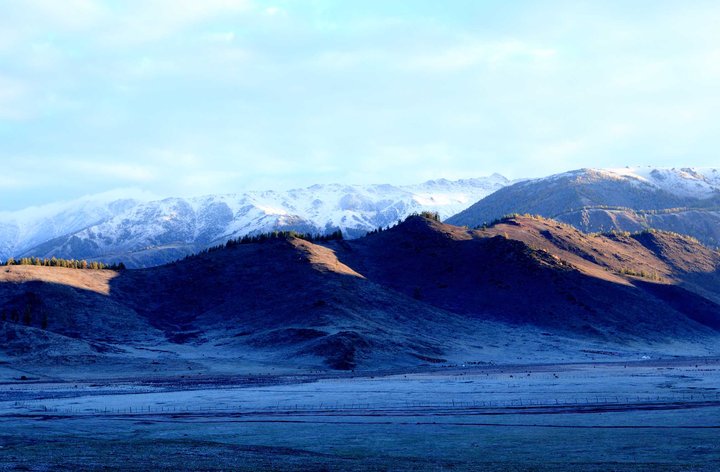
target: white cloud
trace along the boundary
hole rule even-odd
[[[65,0],[61,1],[51,0],[28,0],[20,2],[15,2],[15,6],[20,14],[31,24],[42,24],[49,27],[53,31],[82,31],[97,24],[101,19],[106,18],[107,10],[102,3],[96,0]]]
[[[463,8],[445,5],[441,16],[429,2],[418,2],[400,14],[386,2],[313,2],[292,4],[292,16],[279,8],[287,3],[216,0],[0,0],[0,125],[4,131],[0,159],[10,176],[21,160],[43,164],[29,171],[53,174],[45,192],[52,193],[53,181],[74,182],[77,173],[97,186],[140,185],[165,194],[182,194],[186,185],[198,191],[235,191],[246,187],[296,187],[320,181],[417,181],[432,177],[464,177],[509,169],[520,177],[581,165],[623,164],[626,155],[651,163],[657,156],[670,156],[681,165],[701,154],[711,164],[718,141],[715,125],[720,98],[716,92],[720,71],[720,7],[707,2],[690,9],[662,2],[647,6],[640,15],[632,6],[608,1],[590,8],[582,2],[529,2],[523,9],[506,2],[468,2]],[[16,198],[0,192],[0,201]]]
[[[339,69],[366,65],[372,62],[386,62],[388,59],[388,53],[374,50],[354,50],[350,51],[336,50],[329,50],[322,52],[312,59],[312,64],[320,67],[335,68]]]
[[[179,177],[179,182],[186,191],[193,194],[225,193],[225,190],[231,188],[236,191],[240,189],[231,184],[237,184],[238,179],[242,178],[242,173],[234,171],[210,170],[206,170],[185,174]]]
[[[433,52],[407,57],[406,66],[412,69],[419,69],[431,71],[455,71],[479,65],[494,67],[513,60],[534,61],[544,61],[553,58],[558,53],[554,48],[533,45],[517,40],[494,42],[468,42],[455,45]]]
[[[158,41],[168,38],[175,34],[211,20],[238,14],[244,14],[251,11],[251,3],[246,0],[135,0],[124,4],[123,11],[115,16],[114,21],[109,21],[110,31],[104,36],[113,44],[134,44]]]
[[[220,32],[216,33],[212,33],[207,35],[207,39],[212,42],[227,43],[233,42],[235,40],[236,36],[234,32]]]
[[[274,6],[270,6],[272,7],[268,7],[264,10],[267,15],[273,16],[282,14],[286,14],[286,11],[281,8]]]
[[[8,174],[5,171],[0,179],[0,188],[7,190],[24,190],[41,187],[49,182],[38,179],[33,179],[31,175],[18,173]]]
[[[562,141],[549,143],[540,147],[532,157],[553,162],[570,160],[575,157],[586,148],[586,143],[581,139],[574,140],[564,140]]]
[[[28,86],[18,80],[0,75],[0,119],[13,120],[22,120],[27,118],[31,113],[29,100],[30,96],[30,91]]]
[[[33,38],[75,37],[81,41],[91,34],[93,45],[104,44],[116,47],[158,41],[169,38],[175,34],[218,18],[227,18],[233,15],[242,15],[252,12],[254,7],[249,0],[127,0],[114,4],[98,0],[27,0],[22,2],[15,1],[4,7],[3,16],[0,20],[0,48],[21,44]]]
[[[148,183],[157,180],[160,170],[149,166],[135,163],[131,164],[127,164],[119,162],[107,162],[101,158],[95,160],[65,160],[61,165],[73,173],[79,174],[86,178],[111,178],[118,182]]]
[[[151,149],[146,152],[148,159],[161,167],[183,168],[194,169],[202,167],[203,159],[197,155],[191,152],[169,148],[161,148],[157,149]]]

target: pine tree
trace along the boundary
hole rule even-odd
[[[436,221],[440,222],[440,217],[438,212],[426,211],[420,212],[420,216]]]

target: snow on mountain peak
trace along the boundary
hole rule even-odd
[[[600,170],[627,179],[633,179],[637,181],[657,188],[677,196],[704,199],[720,194],[720,173],[717,169],[709,168],[667,168],[645,167],[626,167]]]
[[[634,185],[648,187],[664,191],[672,195],[685,198],[707,199],[720,194],[720,170],[713,168],[696,168],[686,167],[682,168],[642,167],[628,167],[619,168],[585,168],[561,173],[538,179],[534,179],[527,182],[556,180],[566,178],[592,179],[601,178],[628,182]]]
[[[234,194],[210,195],[188,198],[158,198],[138,190],[120,190],[19,211],[0,213],[0,258],[25,255],[114,260],[124,260],[134,266],[158,264],[239,236],[281,229],[320,233],[341,229],[347,237],[357,237],[372,229],[389,226],[415,212],[435,211],[444,219],[460,212],[486,196],[513,182],[498,174],[487,177],[453,180],[441,178],[414,185],[397,186],[388,184],[370,185],[323,184],[283,191],[252,191]],[[565,178],[622,180],[638,186],[662,190],[677,196],[704,199],[720,194],[720,171],[716,169],[684,168],[627,167],[614,169],[582,169],[544,178],[548,180]]]
[[[0,214],[0,258],[29,254],[43,257],[51,255],[89,259],[162,247],[184,248],[190,252],[242,235],[282,229],[293,229],[309,232],[324,232],[341,228],[348,237],[355,237],[375,228],[392,224],[414,212],[437,211],[443,219],[450,216],[511,182],[496,174],[489,177],[454,181],[439,179],[408,186],[322,184],[284,191],[252,191],[243,193],[182,198],[158,199],[142,192],[116,191],[13,213]]]

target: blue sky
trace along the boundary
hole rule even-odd
[[[720,126],[720,3],[713,1],[527,1],[315,0],[297,1],[207,0],[0,0],[0,211],[118,188],[139,188],[161,195],[183,195],[304,186],[316,183],[411,183],[439,177],[464,178],[499,172],[511,177],[538,176],[574,168],[637,165],[680,166],[720,166],[717,154]]]

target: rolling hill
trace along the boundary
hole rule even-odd
[[[395,227],[354,240],[317,243],[293,237],[223,247],[159,267],[120,271],[68,269],[52,267],[13,266],[0,268],[0,305],[6,312],[31,313],[30,323],[2,321],[2,349],[8,357],[64,362],[74,356],[126,358],[159,351],[166,356],[225,357],[288,366],[322,366],[338,369],[373,369],[505,356],[573,356],[591,345],[628,352],[643,349],[670,350],[672,345],[714,350],[720,335],[720,254],[687,237],[658,231],[634,234],[588,235],[558,221],[527,217],[507,218],[486,229],[472,230],[413,215]]]

